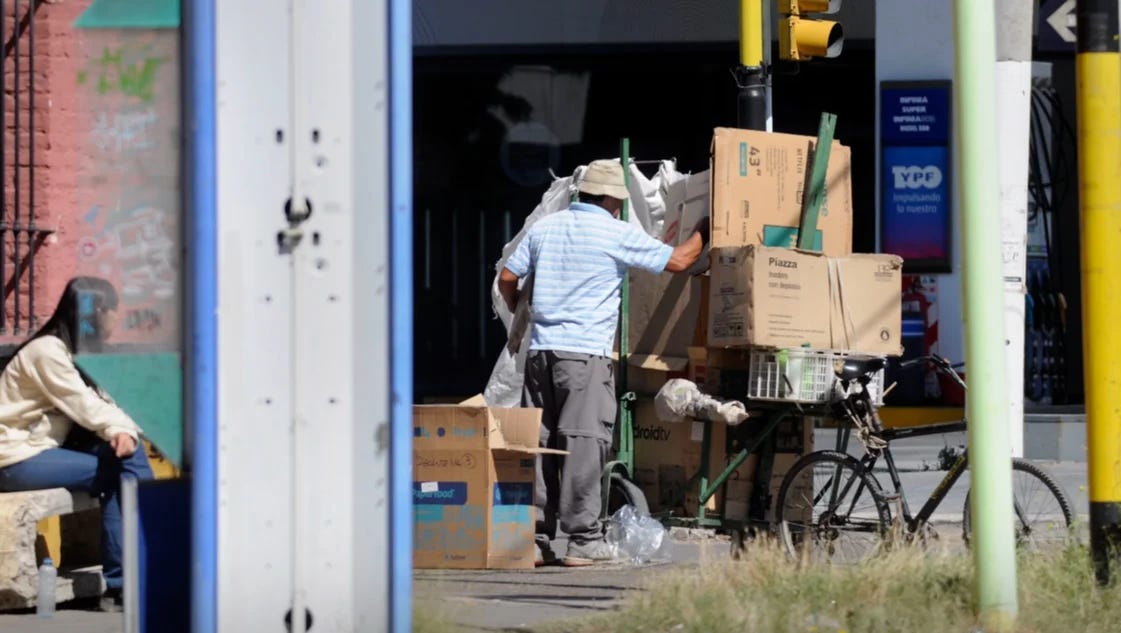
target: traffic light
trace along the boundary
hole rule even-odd
[[[809,14],[834,14],[840,9],[841,0],[778,0],[778,11],[783,17],[779,24],[780,58],[786,60],[804,61],[815,57],[836,57],[841,53],[843,42],[843,29],[839,22],[811,18]]]

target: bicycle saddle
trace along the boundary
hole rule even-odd
[[[865,375],[870,375],[884,368],[886,364],[885,358],[870,356],[849,356],[837,361],[834,368],[836,374],[841,380],[850,381],[854,381]]]

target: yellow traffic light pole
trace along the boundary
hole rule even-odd
[[[1085,374],[1090,510],[1091,549],[1098,581],[1109,582],[1110,563],[1118,560],[1121,531],[1121,363],[1116,356],[1121,347],[1121,273],[1116,254],[1121,251],[1121,141],[1121,54],[1118,39],[1118,0],[1079,0],[1077,7],[1077,52],[1076,59],[1078,150],[1081,238]]]
[[[740,62],[743,67],[761,67],[763,63],[764,41],[763,0],[740,0],[741,9],[740,16]]]

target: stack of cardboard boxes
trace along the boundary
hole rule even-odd
[[[670,378],[687,377],[714,395],[743,393],[750,374],[752,353],[762,348],[811,348],[888,355],[900,353],[901,259],[892,255],[852,254],[852,205],[849,149],[834,142],[828,166],[826,196],[814,234],[813,252],[792,250],[800,229],[803,191],[815,138],[722,128],[714,132],[711,169],[674,183],[665,194],[667,212],[663,239],[673,246],[688,238],[694,225],[712,210],[709,274],[693,276],[633,272],[630,279],[628,387],[640,395],[634,420],[635,480],[645,494],[651,510],[691,516],[697,508],[697,488],[686,484],[701,467],[704,422],[664,423],[655,416],[652,397]],[[415,567],[528,568],[533,567],[533,478],[541,411],[489,408],[479,399],[457,405],[416,407],[414,411],[414,563]],[[768,488],[772,501],[786,473],[800,455],[813,450],[814,419],[785,420],[776,433],[776,452]],[[757,456],[751,456],[732,474],[725,489],[708,502],[706,510],[739,520],[751,514]],[[751,443],[760,426],[749,420],[736,428],[712,423],[708,458],[710,482],[723,470],[729,458]]]
[[[631,285],[631,375],[640,378],[629,385],[639,393],[652,394],[668,379],[685,375],[716,396],[738,390],[747,383],[752,349],[805,348],[883,355],[900,353],[902,259],[890,254],[852,254],[852,203],[849,147],[833,143],[826,176],[826,191],[810,251],[795,250],[802,217],[802,199],[816,139],[812,137],[723,128],[717,128],[713,136],[711,170],[683,181],[683,203],[677,209],[667,200],[667,228],[677,223],[682,229],[665,233],[671,245],[688,237],[690,227],[711,208],[710,271],[703,277],[633,275]],[[698,469],[702,427],[660,423],[650,407],[638,406],[635,424],[636,480],[646,493],[652,509],[691,513],[696,507],[694,491],[683,509],[662,507],[676,489]],[[785,474],[800,455],[813,450],[813,419],[786,422],[778,431],[777,450],[769,486],[772,500]],[[724,492],[709,502],[709,508],[731,518],[744,518],[753,487],[756,462],[754,455],[734,472]],[[709,479],[723,471],[727,456],[740,451],[753,424],[749,420],[742,428],[730,429],[714,424]],[[707,187],[708,200],[697,194],[697,182]]]

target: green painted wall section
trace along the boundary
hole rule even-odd
[[[181,356],[176,353],[159,353],[155,354],[102,354],[80,355],[75,360],[140,426],[151,442],[177,467],[182,467],[182,446],[183,424]]]
[[[180,24],[180,0],[94,0],[92,4],[81,14],[74,24],[75,28],[100,29],[138,28],[143,29],[178,28]]]

